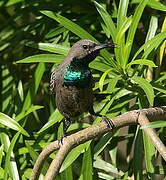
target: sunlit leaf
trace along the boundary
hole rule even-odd
[[[88,145],[89,147],[89,142],[87,142],[78,146],[73,149],[72,150],[67,156],[61,167],[60,172],[62,172],[63,171],[73,163],[83,151],[87,146]]]
[[[163,11],[165,12],[166,10],[166,6],[160,2],[155,0],[149,0],[148,5],[149,6],[154,9],[158,10]],[[139,3],[142,1],[140,0],[132,0],[132,3]]]
[[[7,126],[7,127],[20,132],[26,136],[30,136],[29,135],[16,121],[5,114],[4,113],[0,113],[0,124],[2,124],[6,126]]]
[[[113,40],[115,40],[116,30],[115,26],[111,17],[107,11],[98,3],[95,1],[94,2],[94,3],[103,20],[106,26],[108,31],[109,31],[111,36],[112,36]]]
[[[134,13],[134,14],[131,25],[129,29],[128,35],[127,37],[127,41],[125,42],[130,43],[130,46],[127,48],[129,48],[127,52],[129,53],[126,55],[127,60],[128,58],[131,50],[131,46],[132,46],[136,31],[139,22],[145,7],[146,7],[146,6],[148,2],[148,0],[142,0],[136,9]],[[128,61],[126,60],[125,60],[126,62]]]
[[[99,84],[99,88],[101,92],[103,89],[103,87],[104,81],[107,75],[112,69],[113,68],[109,69],[103,73],[102,77],[100,79]]]
[[[152,104],[153,106],[154,98],[154,91],[152,86],[148,81],[141,77],[135,76],[131,79],[138,84],[139,84],[140,88],[142,88],[147,96],[148,100],[151,106]]]
[[[157,128],[166,127],[166,122],[164,121],[158,121],[154,122],[151,122],[147,125],[141,126],[141,129],[150,128]]]
[[[166,32],[161,32],[163,33],[160,33],[150,40],[145,43],[145,44],[140,47],[140,48],[135,54],[132,60],[133,61],[141,52],[142,51],[145,49],[147,50],[145,52],[144,50],[143,56],[142,54],[143,59],[147,59],[146,58],[152,51],[153,50],[157,49],[162,42],[166,39]]]
[[[13,179],[17,180],[21,179],[19,177],[18,167],[17,169],[15,158],[14,160],[14,156],[12,159],[13,162],[15,162],[15,166],[12,166],[11,161],[11,156],[13,156],[12,152],[13,154],[13,149],[20,134],[19,132],[17,133],[16,133],[14,137],[13,137],[9,147],[7,153],[5,161],[5,168],[4,179],[6,179],[8,175],[8,171],[10,175],[10,177],[13,177]]]
[[[17,61],[17,63],[34,63],[43,62],[52,63],[56,63],[58,64],[66,57],[62,55],[50,54],[40,54],[38,55],[30,56],[21,60]]]
[[[13,139],[12,142],[10,141],[9,137],[6,133],[2,132],[0,134],[1,141],[4,146],[4,150],[7,154],[6,159],[7,157],[6,161],[7,159],[7,164],[5,164],[6,168],[6,172],[4,172],[4,176],[6,176],[2,178],[5,179],[7,179],[8,175],[9,172],[10,177],[13,179],[19,180],[19,172],[16,161],[14,160],[15,158],[15,156],[13,152],[13,148],[15,144],[15,140],[16,141],[19,134],[20,133],[16,133],[16,134]]]
[[[44,131],[55,124],[56,123],[62,120],[63,118],[63,117],[60,112],[56,110],[56,111],[53,112],[50,117],[47,123],[42,127],[38,133],[40,133]]]
[[[126,66],[129,67],[133,65],[144,65],[153,67],[157,67],[153,61],[145,59],[137,59],[139,60],[135,60],[131,62]]]
[[[20,120],[25,117],[29,114],[33,112],[42,108],[45,108],[42,106],[35,105],[37,106],[32,105],[27,111],[23,111],[15,117],[16,122],[17,121],[21,121]]]
[[[93,179],[92,176],[93,178],[92,174],[93,176],[93,169],[92,160],[93,162],[92,158],[93,158],[91,151],[91,146],[89,146],[89,148],[84,152],[82,166],[81,172],[81,176],[80,176],[79,180],[85,180],[83,179],[91,180]]]

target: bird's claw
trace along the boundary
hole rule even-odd
[[[63,145],[63,140],[66,136],[66,134],[63,134],[61,138],[59,139],[58,140],[58,144],[59,146]]]
[[[107,125],[107,127],[111,129],[112,130],[113,130],[115,126],[112,121],[112,120],[106,117],[107,116],[102,116],[102,121],[104,121]]]

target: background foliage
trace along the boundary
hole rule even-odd
[[[56,109],[54,98],[49,91],[49,79],[52,66],[56,66],[63,60],[72,44],[80,39],[90,39],[100,43],[109,42],[114,42],[120,46],[113,51],[102,50],[101,55],[89,66],[91,66],[96,83],[94,90],[99,93],[111,93],[104,99],[100,99],[94,104],[95,110],[111,118],[123,113],[136,109],[147,108],[151,106],[157,106],[166,105],[166,88],[165,83],[166,79],[165,50],[166,28],[166,20],[165,16],[166,8],[163,1],[149,0],[93,1],[87,0],[81,1],[67,0],[41,0],[30,1],[24,0],[0,0],[0,19],[1,23],[0,30],[0,55],[1,59],[0,64],[0,130],[0,179],[29,179],[35,161],[40,151],[50,142],[60,137],[62,133],[62,125],[59,124],[63,117]],[[165,163],[156,151],[152,143],[139,127],[132,126],[106,135],[97,140],[83,144],[73,149],[66,159],[61,168],[61,172],[57,179],[69,180],[74,179],[84,180],[99,179],[126,179],[133,176],[137,179],[150,178],[162,178],[165,170]],[[89,126],[89,122],[83,121],[71,124],[68,132],[72,132]],[[164,130],[165,122],[152,123],[152,127],[157,127],[161,139],[165,143],[165,134]],[[43,175],[44,175],[54,155],[53,153],[50,158],[45,164],[42,170]],[[96,123],[101,120],[97,117],[92,123]],[[86,114],[79,119],[89,116]]]

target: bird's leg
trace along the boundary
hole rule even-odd
[[[114,129],[114,125],[111,119],[107,118],[106,116],[102,115],[99,113],[94,112],[94,109],[93,108],[89,110],[89,112],[90,114],[95,116],[102,117],[102,121],[104,121],[110,129]]]
[[[67,130],[71,123],[71,122],[70,118],[65,117],[62,121],[63,123],[63,135],[62,136],[59,140],[59,144],[62,144],[63,146],[63,140],[66,135]]]
[[[63,121],[64,135],[66,135],[66,132],[69,127],[71,123],[71,122],[70,118],[66,118],[66,116]]]

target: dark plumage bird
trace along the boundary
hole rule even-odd
[[[64,117],[64,121],[65,125],[64,132],[65,133],[67,129],[70,124],[72,118],[82,114],[84,112],[88,112],[93,115],[103,116],[94,112],[93,107],[93,103],[94,97],[92,88],[94,84],[93,78],[91,72],[89,68],[89,63],[95,59],[99,53],[100,50],[109,47],[115,47],[115,44],[98,44],[90,40],[80,40],[73,45],[70,50],[67,56],[57,69],[55,69],[52,71],[50,83],[50,90],[56,94],[56,105],[58,109]],[[106,118],[103,118],[107,123],[110,128],[113,128],[113,124],[112,121]]]

